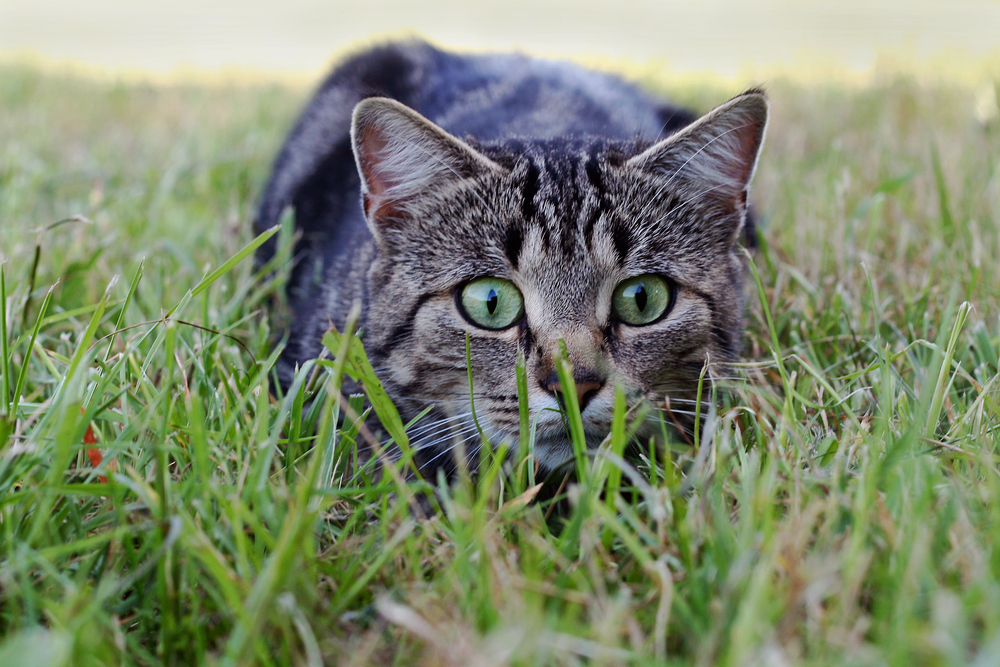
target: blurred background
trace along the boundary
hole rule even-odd
[[[323,1],[319,0],[173,0],[169,2],[121,0],[0,0],[0,59],[24,59],[122,76],[167,77],[214,74],[232,77],[262,73],[313,77],[344,51],[381,38],[421,35],[439,44],[464,49],[520,49],[547,56],[647,64],[681,74],[714,75],[726,78],[759,78],[763,75],[866,77],[880,70],[905,70],[924,75],[964,78],[973,82],[995,77],[1000,70],[1000,2],[993,0],[858,0],[822,1],[768,0],[757,3],[723,0],[598,2],[591,0],[506,0],[502,1],[404,0]]]

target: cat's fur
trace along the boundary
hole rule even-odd
[[[519,348],[526,356],[531,416],[538,421],[535,451],[542,466],[552,468],[570,457],[554,366],[563,340],[581,393],[588,446],[595,447],[609,431],[616,387],[622,387],[631,406],[645,399],[657,408],[668,395],[675,418],[693,415],[695,386],[705,361],[730,362],[738,352],[742,317],[743,265],[738,247],[741,236],[752,236],[745,201],[767,122],[767,102],[761,91],[749,91],[699,119],[613,76],[515,55],[456,56],[419,43],[394,44],[364,52],[335,69],[308,105],[277,158],[256,219],[257,231],[269,228],[290,205],[300,234],[289,292],[294,321],[282,360],[282,378],[287,382],[295,366],[320,354],[320,337],[332,325],[342,328],[352,303],[361,302],[363,340],[372,364],[406,419],[433,406],[412,437],[426,467],[454,465],[448,453],[460,439],[472,452],[480,441],[470,410],[465,337],[470,336],[476,416],[492,444],[517,443],[519,426],[515,363]],[[516,325],[500,330],[481,329],[464,318],[456,294],[470,279],[493,275],[513,282],[523,295],[525,315]],[[666,277],[673,286],[673,302],[665,316],[646,326],[628,326],[611,313],[611,293],[624,278],[649,273]],[[659,420],[651,420],[639,433],[660,432]]]

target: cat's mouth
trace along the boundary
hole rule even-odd
[[[565,414],[557,409],[542,409],[535,416],[536,423],[533,441],[533,453],[540,467],[546,470],[552,470],[565,465],[573,460],[574,454],[571,431]],[[584,414],[582,421],[584,438],[587,451],[595,451],[605,439],[610,431],[610,415],[606,418],[596,414]],[[517,442],[518,438],[515,434],[512,442]]]
[[[634,396],[628,404],[634,409],[641,403],[647,408],[635,412],[628,410],[626,418],[626,429],[631,435],[632,440],[648,443],[651,438],[659,442],[675,437],[690,442],[690,427],[685,422],[693,412],[680,407],[694,402],[686,399],[673,399],[676,404],[672,410],[662,397]],[[554,470],[571,463],[574,458],[574,448],[567,415],[560,409],[542,408],[531,417],[535,422],[533,453],[541,469]],[[608,437],[612,426],[613,405],[596,405],[581,415],[586,451],[594,453]],[[494,440],[494,447],[501,441],[516,448],[519,438],[519,433],[511,433]]]
[[[570,439],[564,431],[547,436],[536,436],[534,443],[534,454],[539,465],[542,469],[549,470],[556,469],[569,463],[574,458],[573,447]],[[585,431],[586,446],[588,451],[594,451],[607,436],[607,431],[599,431],[589,432]]]
[[[467,466],[473,464],[484,445],[496,450],[506,447],[509,456],[516,457],[520,453],[521,435],[518,421],[507,418],[492,419],[495,415],[478,413],[475,419],[471,409],[453,412],[433,412],[410,430],[411,444],[418,452],[424,464],[437,464],[448,468],[458,465],[457,459],[465,458]],[[573,436],[566,413],[555,406],[544,404],[530,409],[530,452],[541,470],[553,471],[572,463],[574,456]],[[587,452],[595,452],[607,438],[612,426],[613,406],[595,402],[582,414],[583,438]],[[645,441],[651,438],[660,439],[664,427],[658,406],[663,402],[654,403],[647,397],[638,397],[637,400],[647,403],[652,409],[635,413],[628,411],[626,428],[632,438]],[[631,421],[637,417],[644,423],[636,425]]]

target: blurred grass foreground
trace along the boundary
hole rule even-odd
[[[560,493],[560,507],[533,498],[524,470],[488,457],[456,487],[438,489],[436,514],[424,518],[409,502],[434,482],[408,481],[404,470],[367,468],[357,458],[358,427],[336,400],[338,360],[281,394],[270,380],[281,322],[264,307],[283,290],[283,271],[254,273],[248,222],[274,153],[309,90],[276,80],[237,85],[97,79],[5,63],[0,71],[0,665],[782,665],[995,665],[1000,654],[1000,134],[997,79],[951,80],[884,74],[865,82],[770,79],[773,119],[752,196],[765,221],[748,315],[745,362],[719,395],[710,438],[628,462],[596,455]],[[632,74],[676,101],[704,110],[732,94],[731,85],[667,79],[638,69]]]

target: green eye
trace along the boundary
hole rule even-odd
[[[618,319],[628,325],[639,326],[649,324],[661,317],[670,305],[671,299],[671,288],[666,278],[653,274],[643,274],[623,281],[614,289],[612,304],[614,312]]]
[[[464,316],[473,324],[488,329],[505,329],[522,318],[524,311],[523,296],[511,282],[498,278],[486,277],[473,280],[462,288],[459,295],[460,308]]]

